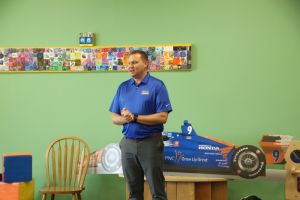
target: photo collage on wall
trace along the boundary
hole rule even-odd
[[[149,68],[150,71],[168,71],[191,70],[191,44],[184,44],[182,45],[139,46],[127,47],[76,47],[34,48],[0,48],[0,72],[80,72],[115,71],[126,71],[128,64],[128,57],[130,52],[134,50],[142,50],[146,52],[150,61]]]

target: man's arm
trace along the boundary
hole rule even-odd
[[[141,123],[147,125],[155,125],[162,124],[166,123],[168,116],[168,112],[159,112],[161,113],[157,113],[148,115],[138,115],[137,120],[138,123]]]
[[[167,122],[168,116],[168,112],[159,112],[161,113],[157,113],[148,115],[138,115],[136,122],[147,125],[152,125],[163,124]],[[123,110],[121,118],[123,116],[127,123],[130,122],[134,121],[134,115],[126,109],[126,111],[124,111]]]
[[[161,112],[159,113],[152,114],[146,115],[138,115],[136,122],[147,125],[155,125],[162,124],[166,123],[168,116],[168,112]],[[134,114],[130,112],[127,108],[123,108],[121,114],[121,116],[119,115],[121,117],[123,117],[123,118],[126,122],[127,123],[134,121]]]
[[[129,121],[127,121],[125,117],[120,115],[116,113],[112,113],[112,122],[117,125],[122,125],[126,123],[129,123]]]

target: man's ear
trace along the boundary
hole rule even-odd
[[[144,64],[148,66],[150,63],[148,60],[145,60],[143,59]]]

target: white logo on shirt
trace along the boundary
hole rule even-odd
[[[149,91],[147,90],[142,90],[141,93],[143,95],[149,95]]]

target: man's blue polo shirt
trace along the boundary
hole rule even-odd
[[[136,84],[133,78],[121,83],[114,98],[110,107],[109,111],[114,113],[121,114],[121,110],[126,107],[131,113],[139,115],[146,115],[158,113],[163,112],[172,112],[172,107],[169,98],[167,90],[163,82],[147,73],[147,74],[138,86]],[[131,122],[123,125],[123,129],[122,131],[126,138],[143,138],[151,136],[153,133],[162,132],[163,130],[163,124],[155,125],[146,125],[139,123],[135,122]]]

